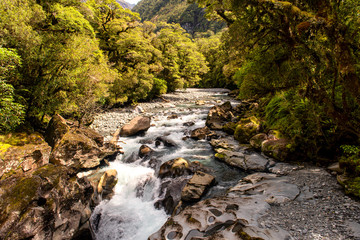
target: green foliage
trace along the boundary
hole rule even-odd
[[[162,94],[165,94],[167,91],[167,82],[165,80],[157,78],[154,78],[154,83],[151,91],[149,95],[150,98],[158,97]]]
[[[0,79],[0,132],[6,132],[10,131],[14,129],[23,122],[24,118],[24,107],[20,104],[15,102],[14,97],[14,90],[11,84],[6,84],[4,80]]]
[[[355,155],[359,155],[360,151],[360,148],[358,146],[350,145],[342,145],[341,144],[340,149],[343,151],[344,155],[349,157]]]

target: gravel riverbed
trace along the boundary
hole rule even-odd
[[[259,225],[271,229],[276,229],[279,227],[289,232],[294,239],[305,240],[345,240],[349,239],[356,240],[360,240],[360,205],[359,201],[346,196],[342,187],[336,182],[336,176],[330,174],[326,169],[318,167],[305,165],[294,171],[287,174],[290,182],[294,184],[299,188],[300,192],[299,196],[294,200],[279,204],[273,204],[270,209],[259,221]],[[171,114],[172,108],[177,105],[193,103],[202,99],[207,107],[230,99],[226,97],[228,90],[222,89],[188,89],[169,94],[165,94],[162,98],[146,103],[139,103],[137,106],[120,109],[116,109],[97,115],[91,127],[97,131],[108,139],[116,130],[136,116],[141,114],[154,117],[159,112]],[[224,95],[223,101],[216,101],[214,95]]]

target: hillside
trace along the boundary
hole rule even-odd
[[[117,4],[118,3],[124,8],[132,9],[135,5],[136,4],[132,4],[127,2],[123,0],[116,0]]]
[[[193,35],[197,32],[207,32],[209,29],[215,33],[225,27],[224,23],[209,21],[205,18],[205,10],[199,7],[194,3],[190,4],[183,0],[141,0],[132,10],[139,13],[143,21],[148,20],[148,21],[157,22],[163,21],[169,23],[178,23],[189,33]]]

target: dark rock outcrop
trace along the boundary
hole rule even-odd
[[[132,136],[146,131],[150,128],[150,124],[151,120],[150,117],[138,116],[137,116],[128,123],[121,128],[120,136]]]
[[[225,102],[225,103],[219,106],[215,106],[210,109],[206,120],[206,126],[213,130],[222,130],[224,124],[225,124],[230,121],[231,121],[234,116],[232,112],[232,107],[230,102]]]
[[[65,167],[48,164],[40,168],[30,174],[25,174],[15,175],[0,181],[0,195],[1,199],[0,204],[0,239],[70,239],[77,234],[81,226],[87,222],[90,216],[91,212],[89,205],[93,190],[89,182],[84,178],[77,178],[74,171]]]

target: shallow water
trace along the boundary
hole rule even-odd
[[[205,126],[205,122],[208,111],[212,105],[202,106],[198,106],[193,103],[181,103],[174,108],[162,109],[154,109],[153,113],[152,122],[153,126],[143,136],[120,138],[125,144],[121,143],[125,154],[118,157],[107,169],[116,169],[118,173],[118,182],[115,188],[115,194],[111,200],[107,201],[103,201],[95,208],[91,218],[92,225],[97,240],[118,240],[122,239],[131,240],[144,240],[163,225],[168,217],[162,209],[159,210],[155,209],[154,204],[158,199],[160,182],[156,177],[156,172],[139,159],[130,164],[124,163],[124,159],[126,159],[134,153],[138,152],[142,144],[146,142],[148,146],[155,150],[155,155],[162,163],[178,157],[182,157],[191,161],[199,161],[204,165],[212,169],[212,175],[214,175],[218,184],[209,190],[205,198],[219,195],[225,192],[227,188],[237,183],[245,174],[236,169],[231,168],[224,164],[214,159],[214,153],[208,142],[204,140],[196,141],[189,138],[185,140],[182,139],[192,131],[190,130]],[[165,136],[176,144],[176,147],[155,146],[155,139],[161,136]],[[212,100],[225,100],[226,96],[220,93],[213,93]],[[177,114],[179,118],[173,119],[167,119],[171,114]],[[195,122],[193,126],[189,127],[182,125],[187,122]],[[143,186],[143,190],[142,194],[137,194],[139,190],[139,186]]]

